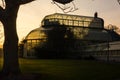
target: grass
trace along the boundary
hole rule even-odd
[[[120,72],[120,64],[118,63],[109,63],[94,61],[77,60],[54,60],[56,59],[52,60],[46,60],[30,59],[20,59],[20,67],[22,72],[25,73],[29,73],[40,74],[41,79],[39,80],[120,80],[120,76],[119,78]]]

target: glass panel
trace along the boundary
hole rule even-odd
[[[84,22],[83,21],[79,21],[79,24],[78,25],[83,27],[84,26]]]
[[[69,20],[68,23],[71,27],[73,25],[73,21],[71,20]]]
[[[34,31],[32,32],[28,35],[27,39],[35,39],[40,37],[39,33],[40,35],[40,32],[38,31]]]
[[[88,24],[91,24],[87,21],[84,21],[84,27],[90,27],[90,25]]]
[[[74,26],[79,26],[79,24],[77,20],[74,21]]]
[[[61,18],[59,21],[60,25],[63,25],[63,20]]]
[[[36,30],[32,32],[28,35],[26,39],[35,39],[46,38],[47,37],[45,33],[42,31],[41,32],[38,28],[38,30]]]
[[[66,14],[68,15],[64,14],[57,14],[59,13],[51,15],[50,15],[46,17],[45,17],[44,21],[44,25],[52,25],[50,24],[54,25],[53,21],[54,22],[56,23],[57,20],[60,24],[61,25],[76,26],[80,26],[84,27],[82,26],[88,27],[99,28],[103,27],[103,20],[99,18],[89,17],[85,16],[71,15]],[[45,20],[48,19],[50,20]],[[42,24],[43,26],[43,21]]]
[[[68,20],[64,19],[66,20],[63,20],[64,25],[68,25]]]

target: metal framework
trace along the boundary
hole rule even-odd
[[[56,14],[49,15],[44,18],[42,22],[42,26],[55,25],[55,24],[58,25],[75,26],[80,27],[86,27],[95,28],[99,28],[103,29],[104,23],[103,19],[96,17],[97,18],[93,17],[85,16],[74,15],[70,15],[66,14],[54,13]]]

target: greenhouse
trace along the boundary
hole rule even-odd
[[[54,14],[53,14],[45,16],[41,23],[41,25],[40,27],[33,30],[27,35],[23,42],[24,42],[24,50],[23,57],[32,58],[36,57],[36,50],[38,50],[42,49],[41,53],[44,54],[44,51],[49,51],[49,54],[46,54],[50,56],[50,57],[55,56],[56,58],[56,54],[58,58],[58,56],[67,56],[63,54],[61,54],[67,51],[70,52],[76,52],[78,56],[79,55],[80,55],[79,53],[86,49],[86,46],[103,43],[104,42],[109,42],[113,40],[113,38],[110,33],[110,31],[104,29],[104,22],[102,18],[97,17],[97,13],[95,13],[94,17],[86,16],[73,15],[67,14],[56,13]],[[75,56],[75,54],[70,54],[69,57],[71,56]],[[36,47],[39,47],[39,49],[36,49]],[[50,54],[52,53],[57,53],[55,54]]]

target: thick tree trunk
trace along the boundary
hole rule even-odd
[[[3,0],[5,4],[5,9],[3,9],[0,5],[0,20],[3,24],[4,30],[4,35],[5,39],[3,47],[4,58],[2,59],[4,59],[3,66],[2,73],[10,75],[8,74],[14,74],[12,75],[19,73],[20,73],[19,63],[18,58],[18,37],[16,27],[16,21],[17,15],[19,8],[20,5],[28,3],[33,1],[35,0]],[[10,80],[12,80],[11,78]]]
[[[18,5],[17,7],[15,6],[14,6],[10,8],[9,6],[9,9],[6,9],[6,13],[8,13],[10,14],[6,14],[3,20],[2,21],[4,28],[4,33],[5,39],[3,47],[4,57],[3,67],[2,72],[5,74],[16,74],[20,72],[18,57],[18,37],[16,27],[16,22],[17,14],[19,7]]]

